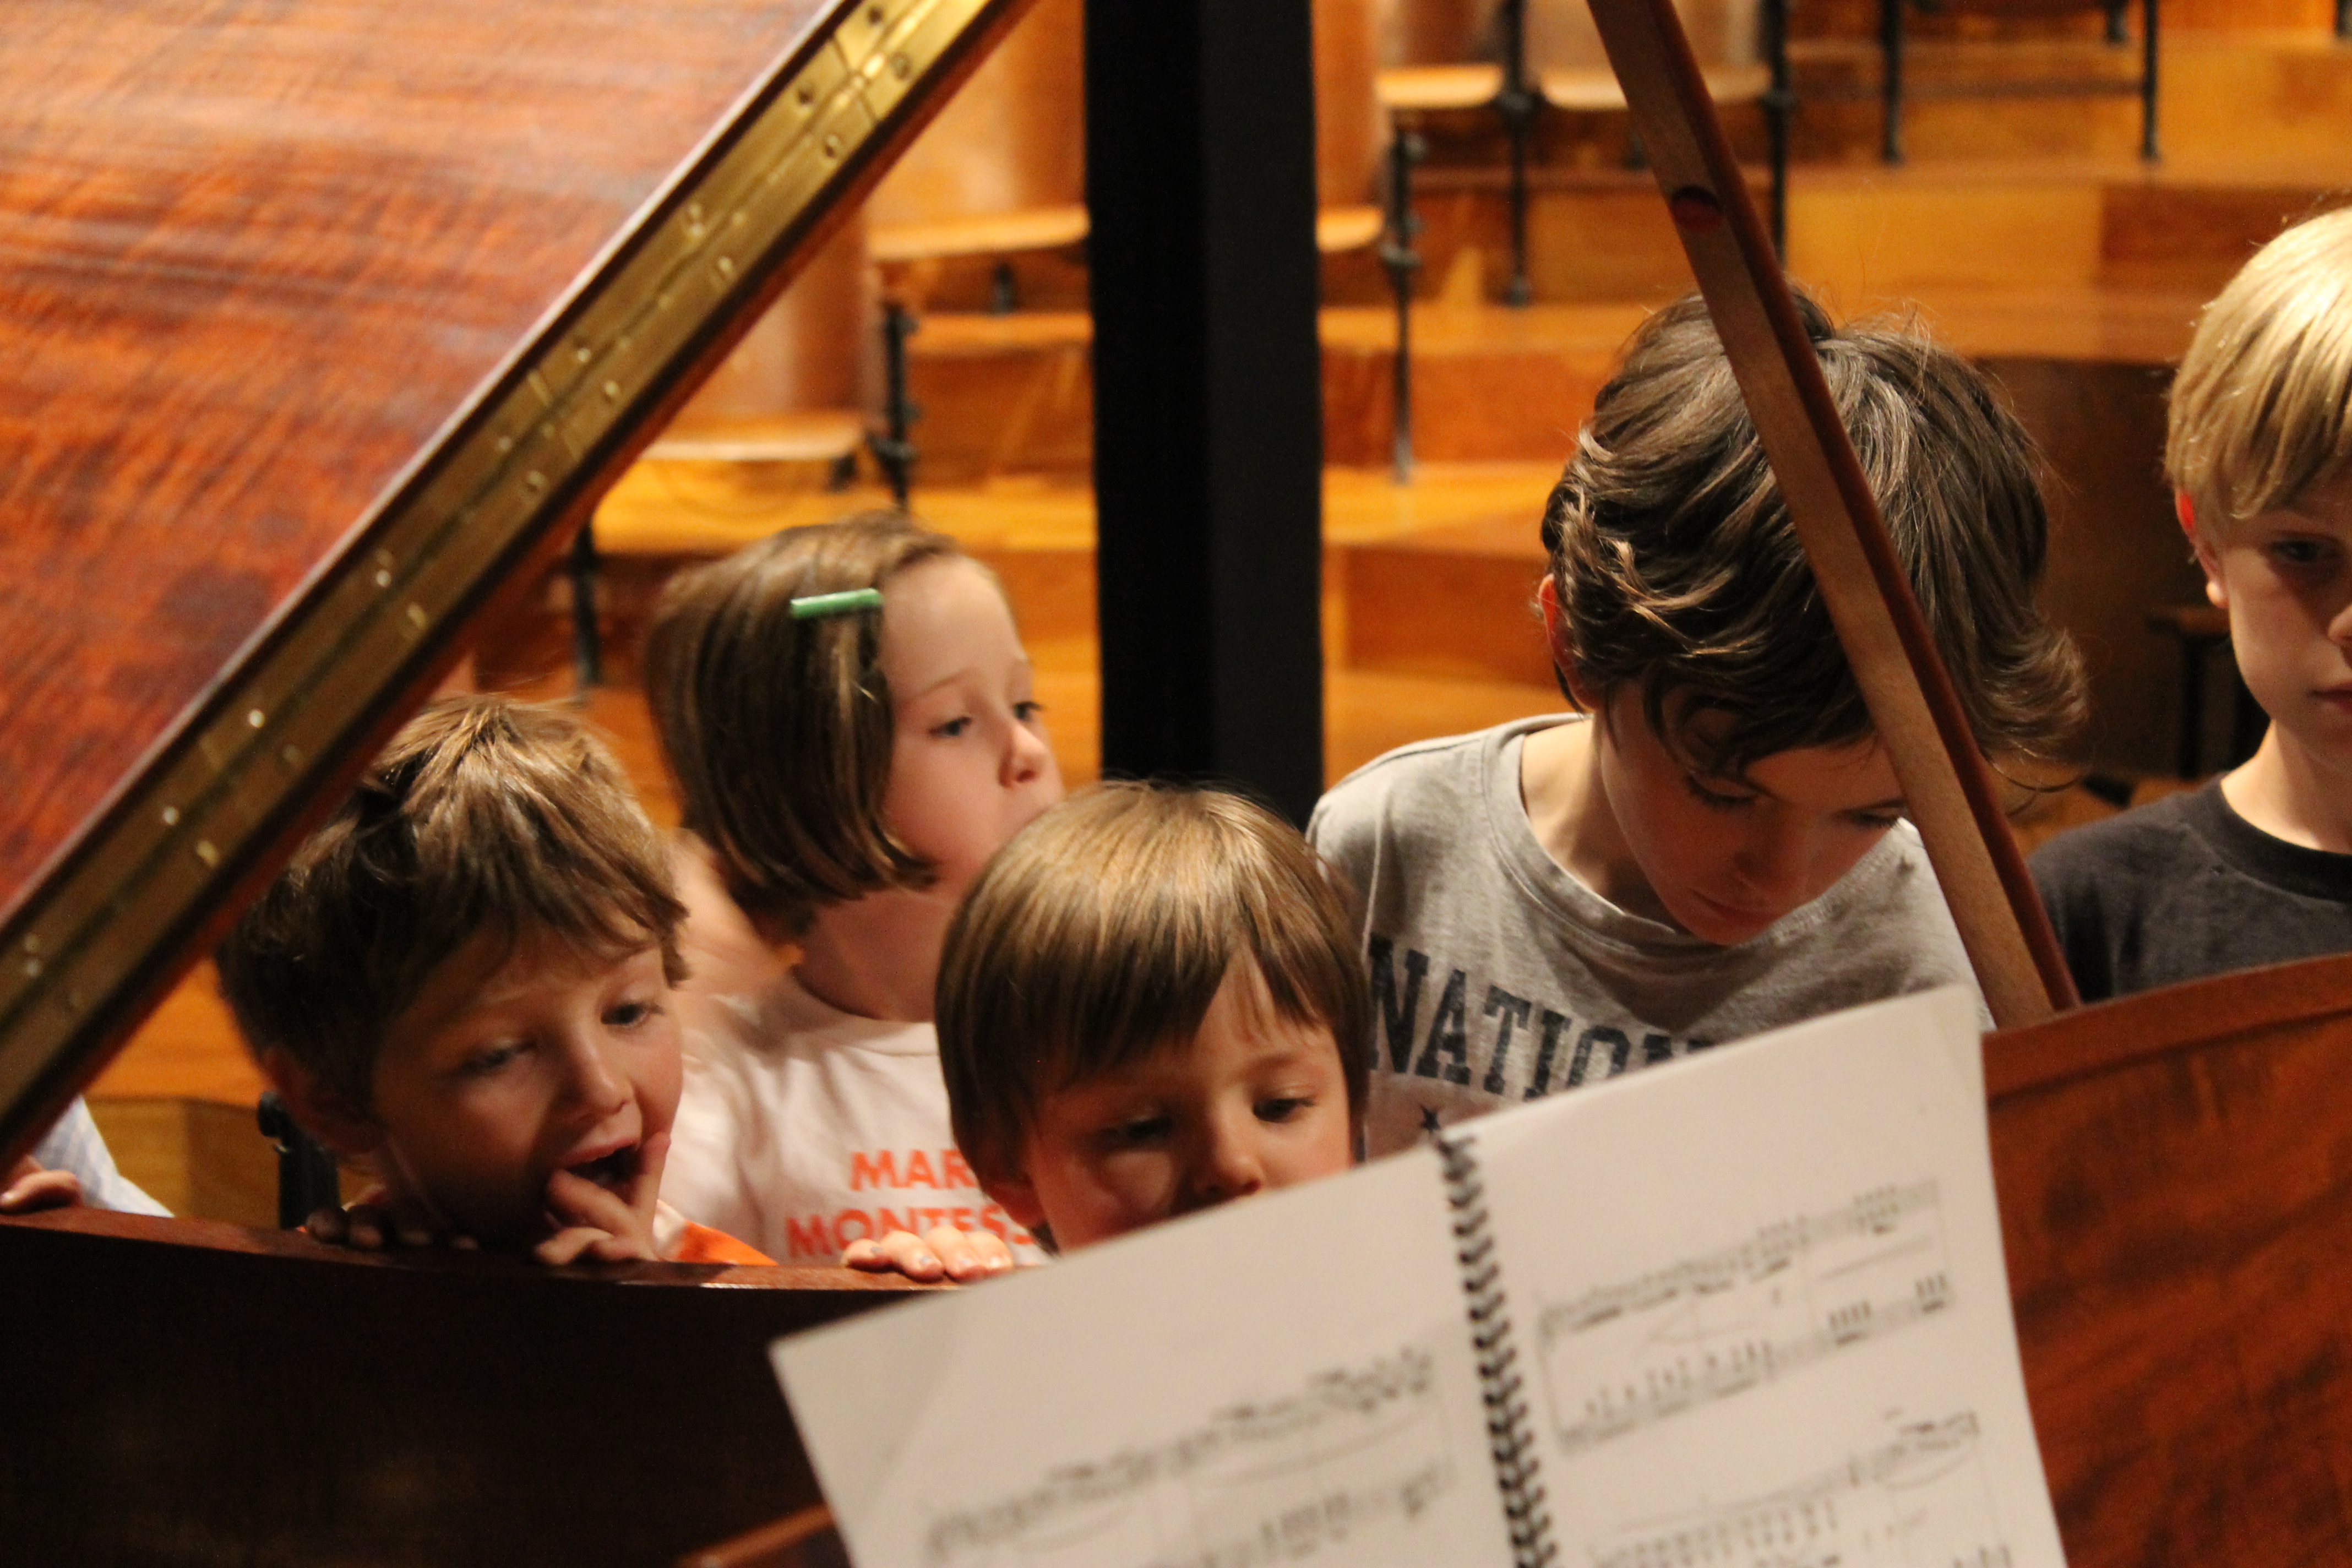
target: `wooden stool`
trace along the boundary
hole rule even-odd
[[[2129,0],[1942,0],[1931,6],[1923,0],[1880,0],[1883,122],[1882,159],[1888,163],[1903,163],[1902,116],[1905,95],[1906,4],[1940,11],[2037,15],[2098,9],[2105,13],[2106,42],[2120,47],[2129,42],[2125,20]],[[2142,113],[2141,159],[2152,163],[2159,158],[2157,125],[2158,34],[2157,0],[2142,0],[2141,69],[2136,81],[2095,77],[2031,82],[1940,83],[1933,89],[1941,95],[1998,97],[2030,96],[2078,96],[2131,93],[2140,98]],[[2338,1],[2338,33],[2343,34],[2347,9]]]
[[[2182,648],[2183,676],[2176,771],[2182,779],[2203,777],[2204,690],[2210,657],[2216,647],[2227,647],[2230,633],[2227,613],[2209,604],[2163,607],[2148,614],[2149,629],[2177,637]],[[2253,754],[2267,724],[2267,718],[2238,675],[2233,658],[2231,666],[2234,693],[2231,740],[2221,766],[2233,767]]]
[[[773,463],[824,463],[829,468],[832,486],[844,489],[856,476],[856,453],[868,439],[864,416],[848,409],[798,409],[703,422],[659,438],[642,454],[641,461],[682,461],[740,464]],[[581,691],[603,683],[603,647],[598,618],[597,584],[601,563],[593,514],[575,535],[564,565],[571,585],[575,680]]]
[[[883,275],[884,429],[872,445],[899,508],[908,507],[917,451],[911,428],[921,414],[910,396],[907,342],[919,328],[920,311],[949,260],[984,257],[996,258],[992,314],[1010,315],[1019,308],[1019,299],[1010,260],[1017,256],[1083,246],[1090,227],[1087,211],[1081,204],[1061,205],[873,226],[868,250]]]

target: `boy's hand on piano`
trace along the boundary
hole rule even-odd
[[[944,1279],[964,1284],[1011,1270],[1013,1262],[1008,1244],[992,1233],[966,1231],[950,1226],[940,1226],[919,1236],[905,1230],[893,1231],[879,1239],[859,1239],[845,1249],[843,1260],[846,1267],[875,1272],[897,1272],[919,1282],[932,1282]]]
[[[18,1214],[80,1205],[84,1198],[79,1178],[69,1171],[42,1167],[28,1156],[19,1161],[0,1186],[0,1214]]]
[[[476,1249],[478,1244],[470,1237],[451,1232],[421,1211],[394,1200],[384,1186],[371,1187],[348,1207],[331,1205],[315,1211],[303,1224],[303,1232],[320,1243],[369,1252],[401,1247],[445,1247],[461,1250]]]
[[[653,1232],[660,1183],[670,1139],[667,1131],[648,1136],[639,1149],[636,1171],[618,1193],[567,1170],[557,1170],[550,1179],[547,1194],[550,1208],[562,1225],[557,1233],[533,1248],[533,1256],[542,1264],[560,1266],[581,1261],[660,1260],[661,1254]]]

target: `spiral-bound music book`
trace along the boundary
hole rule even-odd
[[[865,1568],[1234,1568],[1291,1563],[1693,1568],[2041,1568],[2063,1563],[2022,1388],[1993,1197],[1973,998],[1950,989],[1864,1007],[1443,1131],[1433,1144],[1333,1179],[1172,1223],[1019,1275],[778,1342],[772,1352],[803,1438],[855,1560]]]

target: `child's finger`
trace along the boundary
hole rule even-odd
[[[844,1261],[846,1266],[876,1272],[897,1272],[919,1282],[938,1281],[946,1272],[940,1260],[924,1238],[906,1230],[896,1230],[877,1240],[860,1240],[844,1250]]]
[[[639,1148],[637,1170],[630,1184],[630,1205],[646,1226],[651,1227],[658,1200],[661,1182],[671,1141],[670,1133],[666,1130],[655,1133],[644,1140]]]
[[[15,1177],[0,1194],[0,1213],[27,1213],[44,1209],[76,1205],[82,1201],[82,1189],[78,1177],[68,1171],[38,1167],[28,1159],[20,1165]]]
[[[534,1247],[533,1256],[540,1263],[553,1267],[567,1266],[576,1261],[595,1241],[609,1234],[591,1226],[574,1226],[561,1230]]]
[[[385,1211],[372,1205],[354,1205],[344,1213],[343,1244],[360,1250],[380,1250],[384,1248],[392,1230],[390,1216]]]
[[[584,1226],[606,1233],[625,1229],[636,1222],[636,1211],[630,1201],[603,1186],[571,1171],[559,1169],[551,1174],[546,1193],[548,1202],[562,1227]]]
[[[965,1231],[953,1226],[939,1226],[927,1233],[924,1238],[939,1257],[949,1278],[966,1283],[1006,1271],[1013,1266],[1009,1245],[992,1233]]]

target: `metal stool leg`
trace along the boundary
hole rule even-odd
[[[332,1154],[310,1138],[294,1121],[279,1095],[274,1089],[262,1093],[257,1107],[257,1121],[261,1134],[274,1144],[278,1155],[278,1219],[280,1229],[299,1228],[312,1213],[341,1202],[337,1168]]]
[[[1764,0],[1762,24],[1771,81],[1762,100],[1769,149],[1770,205],[1769,214],[1770,236],[1776,255],[1785,263],[1787,253],[1787,212],[1790,137],[1795,101],[1788,58],[1787,31],[1789,0]]]
[[[572,592],[572,638],[576,691],[583,700],[589,690],[603,684],[596,588],[599,563],[592,517],[582,524],[570,547],[566,566]]]
[[[1412,167],[1424,153],[1421,139],[1398,123],[1394,126],[1386,162],[1387,230],[1378,254],[1391,281],[1396,310],[1396,342],[1392,369],[1392,477],[1399,486],[1410,482],[1412,467],[1411,355],[1411,311],[1413,283],[1423,261],[1413,245],[1421,226],[1412,202]]]
[[[1902,141],[1904,24],[1903,8],[1906,0],[1880,0],[1881,19],[1883,130],[1882,160],[1889,164],[1904,162]]]
[[[897,506],[903,510],[908,506],[912,471],[918,454],[909,431],[921,412],[909,397],[907,341],[919,328],[914,315],[896,300],[885,303],[882,324],[886,381],[886,433],[869,437],[868,444],[889,485]]]
[[[1509,203],[1513,271],[1504,297],[1510,305],[1522,308],[1532,301],[1532,288],[1528,268],[1528,165],[1531,138],[1540,100],[1528,79],[1526,58],[1526,0],[1506,0],[1500,16],[1503,29],[1504,80],[1494,105],[1504,125],[1509,146]]]

